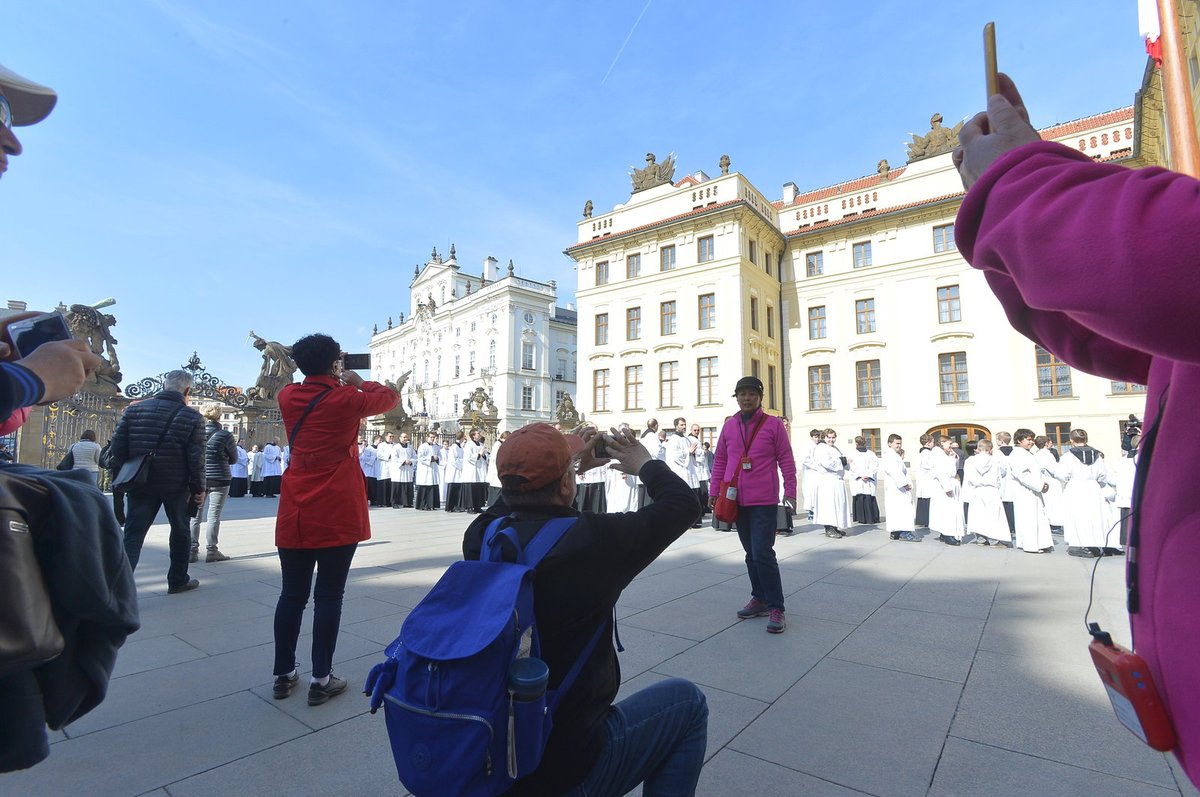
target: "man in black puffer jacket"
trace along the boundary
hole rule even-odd
[[[226,561],[230,558],[218,550],[218,537],[221,517],[226,500],[230,494],[231,476],[230,465],[237,462],[237,446],[232,433],[220,427],[221,405],[211,402],[201,407],[201,414],[205,421],[206,448],[205,465],[207,507],[201,506],[191,519],[189,563],[197,561],[199,552],[200,525],[207,514],[206,530],[207,550],[205,563]]]
[[[131,569],[136,570],[145,537],[160,508],[165,510],[170,526],[170,565],[167,576],[168,592],[173,594],[195,589],[200,583],[187,575],[190,542],[188,502],[200,503],[205,493],[205,445],[204,424],[198,412],[185,404],[194,380],[187,371],[176,370],[168,373],[164,379],[164,390],[152,398],[130,406],[116,427],[110,449],[115,470],[133,457],[154,452],[148,482],[128,491],[129,503],[124,531],[124,542]]]

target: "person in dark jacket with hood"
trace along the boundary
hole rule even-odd
[[[226,561],[230,558],[218,549],[218,535],[222,512],[230,491],[232,480],[230,466],[238,461],[237,446],[232,433],[219,426],[221,408],[219,404],[210,402],[201,408],[201,415],[206,419],[205,430],[207,441],[205,451],[205,465],[207,517],[206,532],[207,544],[206,563]],[[191,544],[189,563],[197,561],[198,555],[200,526],[206,513],[203,503],[191,520]]]
[[[192,375],[183,369],[168,372],[164,379],[164,390],[152,398],[129,407],[116,427],[110,450],[115,468],[118,472],[124,463],[140,455],[153,454],[147,483],[129,488],[127,520],[124,526],[125,547],[131,568],[136,570],[145,537],[160,508],[165,510],[170,526],[170,565],[167,576],[168,592],[174,594],[191,590],[199,586],[199,581],[188,576],[190,537],[188,511],[189,501],[198,505],[203,499],[205,491],[205,447],[204,424],[198,412],[185,404],[193,383]]]

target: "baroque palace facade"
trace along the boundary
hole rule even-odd
[[[580,411],[601,427],[624,421],[639,430],[651,416],[668,428],[676,415],[700,424],[710,442],[734,406],[730,396],[738,377],[752,373],[764,380],[766,411],[790,416],[795,445],[805,444],[809,428],[833,428],[845,444],[861,433],[878,453],[890,433],[900,433],[913,453],[920,433],[941,430],[964,442],[1023,426],[1063,442],[1070,428],[1087,428],[1098,448],[1116,453],[1126,418],[1144,409],[1144,386],[1113,382],[1074,370],[1011,329],[982,276],[962,259],[955,246],[954,219],[965,192],[950,159],[958,129],[943,128],[935,114],[928,135],[913,138],[908,163],[894,169],[881,160],[874,174],[803,192],[787,182],[781,199],[770,200],[722,156],[718,177],[697,171],[675,181],[672,160],[634,171],[632,198],[607,213],[593,215],[590,201],[578,223],[578,242],[564,250],[578,265]],[[1041,136],[1132,168],[1162,162],[1161,85],[1150,67],[1134,105],[1044,129]]]
[[[441,434],[453,434],[476,411],[489,418],[490,431],[513,430],[533,421],[550,421],[564,398],[575,394],[576,314],[572,308],[557,306],[557,285],[517,277],[511,260],[502,274],[494,257],[485,258],[479,274],[468,274],[459,266],[454,246],[445,260],[435,249],[423,267],[417,267],[410,287],[411,317],[400,314],[397,324],[389,317],[386,329],[376,329],[369,344],[372,380],[390,382],[399,386],[403,408],[419,431],[436,428]],[[490,401],[493,409],[474,401],[482,395]]]

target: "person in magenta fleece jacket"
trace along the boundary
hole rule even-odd
[[[984,273],[1014,328],[1076,368],[1114,380],[1148,385],[1147,402],[1126,569],[1132,637],[1137,652],[1146,659],[1165,703],[1179,741],[1175,752],[1192,782],[1200,782],[1200,540],[1200,492],[1194,487],[1194,433],[1200,384],[1200,340],[1193,321],[1200,298],[1200,181],[1160,168],[1133,169],[1101,163],[1058,143],[1040,141],[1013,81],[1001,75],[1001,92],[988,99],[988,110],[964,125],[954,159],[968,191],[956,219],[956,240],[965,259]]]
[[[737,531],[746,556],[746,563],[752,589],[752,599],[737,615],[742,619],[768,615],[767,632],[782,633],[786,628],[784,597],[778,563],[774,549],[779,488],[778,472],[783,472],[784,502],[790,511],[795,511],[797,490],[795,463],[786,427],[778,417],[768,415],[762,410],[763,384],[757,377],[749,376],[739,380],[734,391],[740,411],[726,421],[718,438],[709,489],[710,505],[714,504],[723,483],[731,482],[737,474]]]

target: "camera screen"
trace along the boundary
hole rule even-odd
[[[364,371],[369,371],[371,367],[371,358],[369,353],[364,354],[346,354],[343,359],[343,366],[345,370]]]
[[[18,354],[22,357],[27,356],[44,343],[59,340],[70,340],[70,333],[62,316],[57,313],[52,313],[23,322],[18,322],[10,325],[9,331]]]

